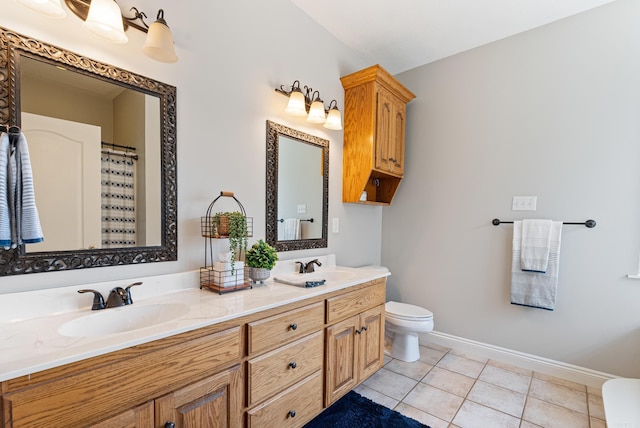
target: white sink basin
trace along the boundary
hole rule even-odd
[[[354,277],[355,273],[348,271],[335,270],[331,271],[319,271],[311,273],[299,274],[301,273],[294,273],[275,276],[274,281],[292,285],[297,285],[304,286],[308,281],[313,282],[325,280],[326,281],[333,281],[346,280]]]
[[[177,303],[161,304],[141,306],[132,305],[116,308],[112,308],[96,311],[90,314],[67,322],[59,327],[58,331],[61,335],[73,337],[102,336],[130,331],[152,326],[175,319],[187,313],[189,309],[188,305]]]

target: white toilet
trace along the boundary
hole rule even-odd
[[[431,332],[434,326],[433,313],[426,309],[413,305],[391,301],[385,304],[385,351],[392,357],[407,362],[412,362],[418,360],[420,356],[419,346],[418,333],[424,333]]]

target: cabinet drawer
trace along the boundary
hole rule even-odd
[[[281,345],[292,341],[298,339],[322,328],[324,319],[324,310],[322,302],[321,302],[254,322],[248,323],[248,349],[249,355],[276,348]]]
[[[343,295],[327,299],[327,323],[333,323],[357,314],[371,308],[385,303],[386,289],[386,280],[377,280],[372,286],[347,293]]]
[[[248,412],[248,428],[276,427],[284,428],[301,426],[322,411],[322,372],[319,371],[314,374],[262,404]]]
[[[248,361],[248,401],[250,406],[274,394],[308,376],[316,371],[321,370],[323,365],[323,348],[324,343],[322,330],[313,334],[273,351]]]

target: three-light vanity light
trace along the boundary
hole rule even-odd
[[[288,91],[283,84],[280,88],[276,88],[275,91],[290,98],[287,106],[284,111],[290,115],[302,117],[306,116],[308,122],[322,124],[325,128],[333,130],[342,130],[342,119],[341,114],[337,107],[337,100],[332,100],[329,105],[329,109],[325,109],[324,104],[318,91],[314,91],[309,86],[304,86],[304,93],[299,81],[295,80]]]
[[[160,9],[157,15],[156,21],[149,25],[143,20],[148,16],[134,7],[129,10],[135,14],[131,17],[124,16],[115,0],[64,0],[65,4],[73,13],[84,21],[83,26],[92,33],[103,39],[116,43],[125,43],[129,40],[124,31],[131,27],[148,34],[142,49],[143,53],[154,60],[167,63],[174,63],[178,61],[173,42],[173,36],[164,18],[164,11]],[[60,0],[15,0],[19,3],[41,14],[55,18],[63,18],[67,15]]]

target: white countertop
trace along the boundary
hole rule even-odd
[[[144,285],[132,288],[134,304],[124,307],[107,309],[103,311],[119,311],[124,316],[142,306],[169,303],[180,303],[187,306],[186,313],[174,319],[136,330],[113,334],[84,337],[70,337],[59,334],[58,329],[65,323],[84,316],[102,311],[91,311],[92,294],[77,294],[77,290],[83,288],[100,288],[89,285],[85,287],[74,287],[36,292],[17,293],[13,295],[0,296],[0,313],[3,309],[3,305],[15,307],[18,301],[22,307],[38,306],[37,297],[50,299],[56,295],[61,299],[60,294],[74,300],[81,296],[83,307],[61,312],[59,308],[67,306],[49,302],[48,307],[57,307],[59,312],[40,314],[20,311],[22,317],[18,319],[0,319],[0,381],[6,380],[44,370],[207,326],[345,288],[371,280],[388,276],[389,272],[384,269],[370,267],[360,268],[337,267],[327,263],[316,271],[331,270],[344,270],[354,273],[351,278],[328,281],[325,285],[312,288],[307,288],[273,282],[274,273],[263,285],[257,285],[252,288],[219,295],[209,290],[198,288],[197,274],[189,272],[188,281],[170,281],[184,283],[155,288],[160,294],[152,295],[151,290]],[[128,281],[118,281],[118,286],[126,286]]]

